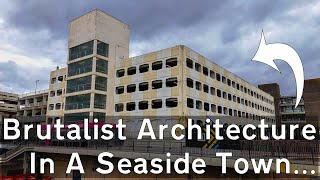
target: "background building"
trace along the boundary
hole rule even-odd
[[[38,91],[19,95],[18,105],[18,109],[16,117],[20,122],[21,124],[26,123],[36,123],[34,124],[41,123],[45,123],[46,121],[47,104],[48,98],[48,90],[40,90],[42,91]]]
[[[55,122],[56,119],[60,119],[63,120],[64,112],[64,103],[66,83],[67,69],[68,68],[64,68],[60,69],[58,66],[57,69],[51,72],[50,75],[50,81],[48,93],[47,112],[46,110],[47,120],[47,124],[51,124]]]
[[[303,97],[300,102],[298,107],[294,109],[296,98],[295,96],[281,96],[280,91],[279,85],[275,83],[259,85],[258,87],[266,92],[270,93],[275,99],[275,113],[279,112],[276,119],[277,123],[277,127],[284,123],[288,124],[311,124],[319,128],[320,118],[320,114],[319,110],[320,104],[320,78],[315,79],[309,79],[305,80],[304,84],[304,88]]]
[[[306,122],[306,116],[305,112],[304,99],[302,98],[297,108],[295,108],[296,98],[295,96],[284,96],[280,98],[280,116],[281,124],[287,124],[285,123],[294,124],[305,124]]]
[[[0,139],[2,139],[3,133],[2,131],[3,127],[3,122],[4,118],[8,118],[13,116],[15,115],[17,111],[18,95],[16,94],[4,92],[0,92]]]
[[[320,78],[315,78],[317,79],[311,79],[305,80],[304,92],[303,97],[304,95],[305,112],[306,112],[307,123],[309,123],[315,125],[316,127],[320,127],[320,82]]]
[[[18,95],[16,94],[5,92],[0,92],[0,119],[1,119],[5,117],[11,117],[16,114],[17,110],[18,99]]]

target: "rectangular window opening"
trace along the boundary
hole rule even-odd
[[[167,59],[166,62],[166,67],[169,68],[177,66],[177,61],[178,63],[177,58],[169,58],[171,59]]]
[[[152,70],[158,70],[162,69],[162,64],[163,66],[162,61],[158,61],[153,63],[152,64]]]
[[[170,99],[166,99],[166,107],[169,108],[173,108],[178,106],[178,99],[176,98],[168,98]]]
[[[139,86],[139,91],[147,91],[149,87],[148,84],[148,82],[142,82],[144,83],[140,83]]]
[[[162,80],[154,80],[156,81],[152,81],[152,89],[158,89],[162,88]]]

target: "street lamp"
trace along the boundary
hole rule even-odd
[[[35,93],[36,95],[37,87],[39,80],[36,80],[35,83]]]

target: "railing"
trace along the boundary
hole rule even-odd
[[[217,152],[232,152],[234,158],[239,158],[239,157],[251,159],[280,158],[285,158],[293,162],[301,164],[307,164],[320,165],[320,141],[300,141],[296,140],[288,141],[264,141],[260,140],[254,141],[238,141],[233,143],[225,142],[217,149],[210,149],[195,147],[187,147],[184,142],[168,141],[164,141],[144,140],[146,141],[129,139],[125,141],[76,141],[64,140],[66,141],[51,141],[49,146],[48,141],[42,141],[34,139],[35,140],[23,141],[24,146],[32,147],[36,146],[47,147],[60,147],[78,149],[99,150],[103,151],[108,150],[130,152],[163,154],[169,152],[172,154],[184,155],[187,151],[190,155],[204,157],[215,157]],[[13,153],[14,152],[9,152],[6,156]]]
[[[35,95],[41,94],[48,93],[48,89],[44,90],[38,90],[40,91],[26,93],[19,95],[19,98],[22,98]]]

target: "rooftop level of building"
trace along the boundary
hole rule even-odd
[[[203,63],[202,65],[200,61],[200,64],[205,67],[207,65],[215,67],[221,71],[222,72],[227,72],[235,79],[237,79],[243,82],[242,84],[246,85],[247,86],[251,86],[253,87],[255,92],[269,98],[273,99],[273,96],[266,92],[253,85],[247,81],[235,74],[231,72],[214,62],[214,61],[207,58],[202,55],[201,55],[187,46],[182,44],[180,45],[179,45],[163,49],[155,51],[141,55],[136,56],[118,60],[121,61],[123,61],[124,63],[121,64],[135,64],[134,60],[135,61],[139,61],[139,63],[141,59],[152,56],[157,53],[161,51],[165,52],[166,51],[173,51],[174,49],[181,48],[183,52],[184,48],[188,53],[189,51],[190,56],[198,56],[195,58],[191,60],[200,59]],[[126,63],[124,62],[126,61],[130,61],[130,63]],[[120,68],[118,67],[117,67],[118,69]]]

